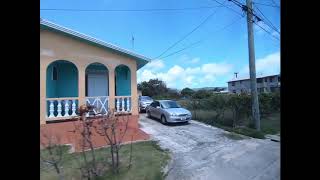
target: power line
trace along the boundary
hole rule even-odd
[[[257,6],[256,8],[264,18],[269,24],[270,27],[271,25],[271,28],[280,34],[280,31],[272,24],[270,20],[268,20],[268,19],[261,11]]]
[[[245,16],[232,8],[224,4],[226,2],[222,3],[216,0],[211,0],[214,1],[222,6],[227,8],[232,11],[241,16]]]
[[[276,4],[274,0],[271,0],[274,5],[277,6],[278,6],[277,3]]]
[[[42,8],[39,10],[46,11],[68,11],[85,12],[126,12],[124,11],[133,12],[137,12],[154,11],[178,11],[193,10],[206,9],[210,9],[218,7],[222,7],[221,5],[217,5],[217,6],[197,7],[181,8],[168,8],[150,9],[70,9],[52,8]]]
[[[242,8],[243,11],[246,11],[253,15],[257,20],[258,21],[262,21],[262,19],[260,17],[253,13],[254,10],[252,9],[251,8],[249,12],[248,10],[249,10],[247,6],[242,4],[239,2],[235,0],[227,0],[232,2],[234,3],[238,6]],[[255,24],[270,35],[274,38],[280,41],[280,39],[275,36],[270,32],[268,31],[258,24],[254,22]],[[269,28],[271,26],[267,24],[266,24]]]
[[[216,13],[218,9],[217,9],[208,16],[197,26],[188,33],[181,38],[177,41],[174,43],[163,52],[158,56],[153,59],[155,59],[159,58],[164,54],[170,50],[172,48],[185,39],[194,32],[198,29],[204,24]],[[226,2],[225,0],[224,4]]]
[[[199,44],[203,42],[209,38],[205,38],[205,39],[200,40],[190,44],[190,45],[187,46],[179,50],[167,55],[167,56],[162,57],[161,59],[163,59],[176,54],[186,49],[188,49],[195,46],[197,44]],[[237,22],[244,17],[241,16],[240,18],[237,18],[233,21],[227,25],[218,30],[213,32],[213,33],[217,33],[218,32],[226,29]]]
[[[269,34],[274,38],[280,41],[280,39],[272,34],[270,31],[268,31],[257,23],[256,22],[252,22],[254,23],[263,30],[267,33]]]
[[[258,3],[254,2],[254,4],[256,4],[264,6],[275,7],[280,8],[280,6],[270,4]]]
[[[197,44],[201,43],[203,40],[198,40],[200,41],[197,41],[179,50],[169,54],[168,55],[161,58],[162,59],[166,58],[173,55],[178,53],[186,49],[188,49],[196,45]]]

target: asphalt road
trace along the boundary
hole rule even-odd
[[[151,138],[159,142],[161,147],[170,151],[172,156],[172,161],[169,163],[168,170],[167,180],[280,180],[280,143],[272,141],[268,139],[264,140],[251,138],[247,137],[240,140],[235,140],[230,138],[225,135],[227,132],[221,129],[203,124],[196,121],[192,121],[188,124],[169,126],[163,125],[159,122],[153,119],[146,118],[146,114],[140,114],[140,118],[139,123],[142,130],[151,135]]]

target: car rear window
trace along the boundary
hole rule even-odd
[[[180,108],[181,107],[177,102],[173,101],[164,101],[162,102],[161,103],[162,107],[166,109],[169,108]]]
[[[152,98],[151,98],[147,96],[141,96],[141,100],[151,100],[152,102]]]

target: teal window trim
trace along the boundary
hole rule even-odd
[[[58,73],[57,68],[58,67],[54,66],[52,68],[52,80],[54,81],[58,80]]]

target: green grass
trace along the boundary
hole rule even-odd
[[[275,134],[280,133],[280,113],[275,113],[261,119],[261,131],[265,133],[266,134]]]
[[[224,133],[223,136],[225,136],[231,139],[235,140],[239,140],[246,139],[244,137],[238,134],[232,132],[230,133]]]
[[[216,112],[212,110],[194,110],[190,112],[192,112],[193,118],[195,120],[211,125],[218,127],[230,132],[234,132],[240,134],[252,137],[257,138],[263,139],[265,134],[276,134],[280,132],[280,113],[278,112],[262,117],[260,126],[262,131],[258,131],[254,129],[249,125],[250,123],[248,119],[242,119],[236,124],[241,126],[242,127],[232,128],[232,115],[231,111],[226,110],[223,120],[216,120],[215,118]]]
[[[120,151],[121,162],[120,167],[120,172],[118,176],[112,173],[110,168],[106,168],[106,173],[102,176],[97,179],[123,180],[127,179],[134,180],[152,179],[159,180],[164,179],[164,175],[162,169],[167,163],[170,158],[169,153],[161,149],[156,142],[152,141],[145,142],[133,143],[133,148],[132,165],[130,169],[128,167],[129,163],[130,145],[124,145]],[[67,154],[67,152],[64,156],[63,167],[64,171],[65,179],[81,179],[80,171],[77,169],[82,161],[83,162],[81,154],[79,153]],[[107,162],[111,162],[110,159],[110,153],[109,148],[102,148],[96,150],[96,158],[98,162],[106,164]],[[40,178],[43,180],[54,180],[59,179],[52,167],[48,169],[40,171]],[[89,152],[87,152],[89,157]]]

